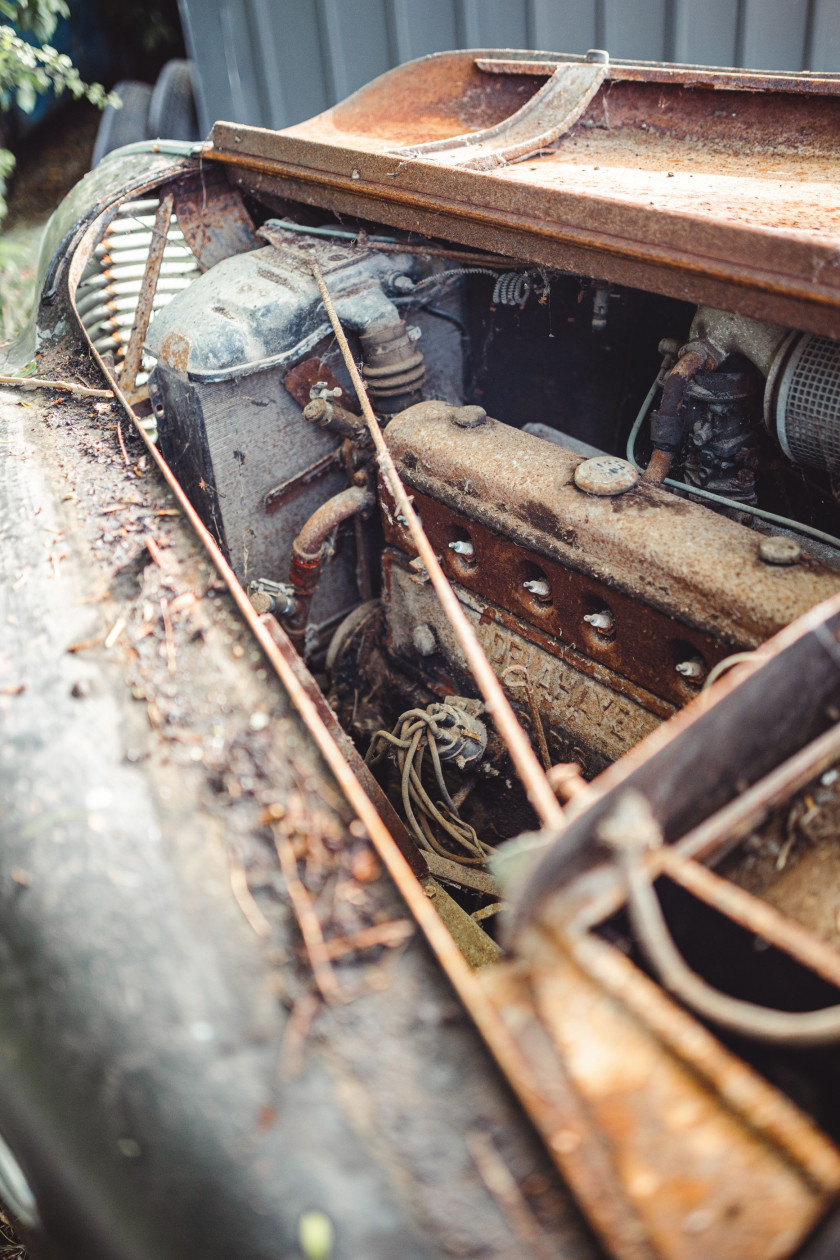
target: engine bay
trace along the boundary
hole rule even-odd
[[[147,426],[156,428],[160,449],[261,614],[276,616],[312,672],[340,724],[374,772],[424,861],[467,918],[479,923],[492,958],[501,891],[490,869],[500,847],[538,822],[387,483],[313,273],[317,263],[347,336],[391,455],[437,558],[561,801],[616,761],[745,655],[839,588],[840,541],[835,540],[839,345],[829,339],[669,298],[343,219],[284,203],[282,218],[251,202],[257,235],[197,274],[173,215],[162,261],[180,274],[158,293],[137,383],[148,381]],[[82,309],[124,240],[135,245],[139,206],[128,205],[80,285]],[[112,328],[98,348],[125,352]]]
[[[836,1076],[840,1023],[836,825],[840,762],[840,337],[835,210],[824,196],[836,164],[836,81],[612,62],[596,50],[584,57],[494,51],[438,54],[395,70],[321,116],[280,133],[220,122],[200,150],[147,153],[145,173],[115,173],[67,268],[68,299],[124,410],[213,570],[209,588],[248,635],[259,703],[230,723],[237,757],[243,737],[272,738],[291,787],[228,780],[220,725],[204,786],[230,863],[233,923],[256,938],[260,992],[282,993],[292,1025],[320,1004],[328,1023],[347,999],[348,951],[378,969],[429,959],[402,947],[416,926],[608,1251],[620,1257],[797,1256],[840,1195]],[[176,592],[125,613],[126,645],[189,693],[171,617]],[[399,904],[390,914],[363,911],[366,882],[381,879]],[[166,560],[147,540],[132,561],[155,591]],[[213,675],[212,705],[228,713],[208,641],[188,639]],[[247,850],[227,834],[232,799],[250,820]],[[49,289],[41,305],[39,335],[61,334]],[[397,1038],[420,1046],[421,1003]],[[299,810],[300,784],[319,809]],[[283,704],[261,703],[278,683]]]

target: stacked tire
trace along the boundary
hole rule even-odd
[[[194,141],[200,140],[192,67],[190,61],[177,59],[166,63],[154,85],[132,80],[121,81],[115,85],[114,91],[121,101],[121,107],[108,105],[103,112],[90,164],[94,167],[110,152],[125,145],[142,141],[160,139]]]

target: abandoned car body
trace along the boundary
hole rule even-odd
[[[205,145],[118,152],[88,178],[54,222],[34,331],[44,367],[65,371],[71,349],[93,355],[146,450],[137,463],[106,400],[95,422],[119,428],[108,508],[124,525],[81,597],[112,609],[109,633],[60,644],[105,677],[117,650],[158,749],[113,769],[93,732],[100,787],[61,840],[32,820],[38,687],[6,693],[9,842],[0,858],[6,920],[8,1044],[40,1089],[53,1072],[63,1087],[0,1093],[1,1166],[23,1178],[14,1207],[64,1255],[294,1255],[303,1206],[331,1221],[336,1256],[518,1255],[759,1258],[834,1254],[832,1209],[840,1190],[837,835],[840,747],[840,224],[835,203],[840,77],[762,75],[529,53],[440,53],[395,70],[320,117],[278,134],[219,122]],[[173,767],[217,781],[213,832],[149,855],[150,837],[188,830],[189,798]],[[165,499],[140,525],[135,483],[152,467],[200,542],[197,559]],[[470,1038],[444,1010],[450,983],[524,1109],[516,1110]],[[31,625],[62,597],[54,551],[55,596],[8,570]],[[143,773],[152,785],[119,826],[107,803]],[[56,742],[76,740],[78,718],[55,709]],[[85,1189],[59,1167],[50,1140],[86,1173]],[[388,1067],[383,1046],[399,1025],[405,1059]],[[410,935],[417,924],[442,971],[431,971]],[[59,941],[46,909],[59,901],[68,923]],[[231,885],[194,878],[221,861]]]

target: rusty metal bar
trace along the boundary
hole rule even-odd
[[[312,484],[324,478],[340,461],[340,448],[335,449],[311,465],[268,492],[265,497],[264,504],[266,513],[271,514],[295,499]]]
[[[158,280],[164,255],[174,202],[173,192],[168,192],[161,199],[156,215],[151,244],[147,258],[137,306],[121,372],[121,388],[128,397],[134,396],[136,379],[141,365],[142,351],[150,320]]]
[[[664,874],[711,907],[788,954],[797,961],[814,971],[830,984],[840,988],[840,953],[771,905],[754,896],[738,885],[716,874],[701,864],[686,858],[669,846],[663,846],[652,856],[650,875]]]
[[[832,727],[781,764],[726,805],[676,841],[675,849],[684,858],[702,859],[719,854],[723,844],[726,852],[765,820],[774,809],[840,758],[840,724]]]
[[[486,704],[507,747],[531,803],[544,827],[559,831],[564,826],[563,812],[527,737],[516,716],[459,601],[446,577],[401,480],[370,403],[365,385],[357,367],[318,263],[314,259],[311,264],[320,293],[358,397],[376,449],[380,471],[399,510],[405,518],[414,543],[425,566],[444,613],[449,621]]]
[[[669,1049],[710,1085],[722,1102],[786,1155],[815,1189],[836,1193],[840,1184],[840,1156],[832,1144],[782,1095],[741,1061],[731,1056],[711,1033],[669,998],[657,983],[638,970],[633,963],[613,947],[590,933],[573,933],[562,937],[564,946],[578,965],[601,989],[621,1003]]]

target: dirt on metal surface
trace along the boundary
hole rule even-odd
[[[840,1187],[840,1154],[800,1112],[725,1049],[617,951],[592,937],[554,940],[552,948],[529,948],[534,999],[569,1073],[606,1141],[616,1143],[615,1176],[640,1216],[655,1254],[684,1257],[769,1260],[786,1256],[809,1231]]]
[[[724,644],[754,647],[815,604],[840,590],[840,579],[813,559],[784,570],[762,564],[757,557],[758,535],[740,525],[663,490],[642,484],[613,500],[583,494],[574,484],[574,472],[582,457],[494,421],[466,430],[449,422],[450,407],[432,401],[410,409],[389,424],[387,438],[405,480],[421,493],[527,548],[615,588]],[[542,612],[533,600],[521,609],[528,619],[545,626],[564,615],[558,599],[556,611]]]
[[[712,84],[680,68],[656,67],[633,67],[626,78],[618,64],[572,130],[533,154],[483,172],[435,167],[432,152],[415,159],[389,151],[456,134],[464,125],[454,114],[459,97],[477,91],[482,102],[475,126],[497,125],[506,108],[513,128],[518,100],[509,99],[514,85],[522,96],[541,84],[539,75],[479,72],[468,53],[438,55],[393,71],[333,110],[281,133],[217,123],[208,156],[242,168],[241,182],[339,210],[572,271],[699,301],[836,337],[840,324],[840,283],[837,263],[840,221],[831,188],[836,183],[840,156],[833,142],[840,106],[834,79],[819,84],[802,75],[794,91],[773,92],[774,77],[719,73]],[[489,109],[495,86],[500,109]]]
[[[158,785],[164,830],[177,836],[186,819],[216,837],[217,868],[196,874],[195,910],[210,879],[231,882],[230,931],[253,935],[265,960],[285,1029],[279,1059],[281,1078],[302,1097],[314,1075],[325,1072],[348,1124],[387,1167],[388,1183],[444,1254],[515,1259],[523,1254],[522,1240],[481,1178],[463,1136],[478,1129],[490,1132],[554,1255],[581,1258],[596,1255],[557,1176],[522,1120],[475,1034],[407,923],[404,907],[336,789],[242,621],[235,614],[213,567],[185,526],[181,511],[155,473],[144,447],[122,421],[127,463],[119,443],[117,410],[64,398],[26,410],[15,397],[2,403],[17,417],[26,412],[25,439],[13,443],[10,458],[46,457],[60,510],[50,505],[49,531],[44,532],[43,563],[52,582],[72,585],[73,600],[83,599],[84,627],[63,652],[75,688],[70,706],[91,704],[88,662],[106,663],[123,713],[128,759]],[[273,828],[291,848],[324,938],[325,957],[345,1001],[325,1006],[313,994],[311,960],[302,944],[295,911],[279,871]],[[26,692],[12,694],[13,677],[0,705],[8,713]],[[89,370],[82,361],[55,365],[61,376]],[[30,575],[13,574],[25,590]]]

